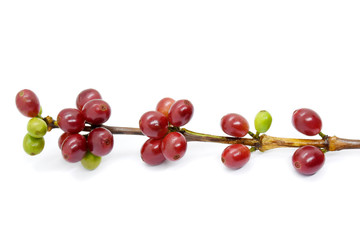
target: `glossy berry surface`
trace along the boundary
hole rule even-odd
[[[24,89],[17,93],[16,98],[16,105],[18,109],[24,116],[29,117],[35,117],[39,114],[40,110],[40,105],[39,100],[35,93],[30,90],[26,89]]]
[[[191,102],[187,100],[177,100],[171,107],[168,114],[168,118],[170,123],[174,126],[179,127],[184,125],[188,123],[191,119],[193,115],[194,109],[194,108]]]
[[[84,105],[91,100],[98,99],[102,99],[102,98],[100,94],[97,90],[93,89],[86,89],[79,93],[76,100],[76,104],[77,108],[81,111]]]
[[[23,140],[23,148],[26,153],[32,156],[36,155],[42,152],[43,149],[45,144],[44,138],[35,138],[31,136],[28,134],[26,134]]]
[[[141,117],[139,121],[139,127],[143,134],[151,138],[159,139],[164,137],[168,131],[168,121],[166,117],[161,113],[156,111],[151,111],[144,113]]]
[[[154,165],[152,166],[158,165],[162,163],[166,160],[163,154],[162,153],[161,146],[162,140],[160,139],[148,139],[143,145],[141,149],[141,157],[144,162],[150,165]]]
[[[82,157],[81,163],[84,168],[88,170],[93,170],[97,168],[101,162],[101,157],[95,155],[90,152],[87,152],[83,158]]]
[[[161,149],[164,156],[167,160],[169,160],[173,161],[181,159],[185,154],[187,147],[187,143],[186,139],[181,133],[177,132],[172,132],[168,134],[167,134],[163,140],[162,139]]]
[[[222,117],[221,122],[221,126],[223,131],[227,134],[231,136],[238,137],[244,137],[249,131],[249,125],[247,120],[242,116],[238,114],[232,113],[231,113]]]
[[[238,169],[242,167],[249,161],[251,153],[250,152],[249,148],[241,144],[234,144],[225,148],[222,154],[221,159],[225,166],[232,169]]]
[[[108,154],[112,151],[114,142],[113,139],[113,134],[107,129],[100,127],[92,130],[89,134],[87,139],[88,143],[88,148],[91,153],[97,156],[104,156]]]
[[[160,113],[164,114],[165,117],[168,117],[168,114],[171,107],[175,102],[175,100],[171,98],[164,98],[162,99],[158,102],[158,103],[156,107],[156,111],[160,112]]]
[[[63,142],[64,142],[67,137],[71,135],[71,133],[64,132],[59,138],[58,141],[58,145],[60,149],[61,150]]]
[[[28,134],[32,136],[32,137],[39,138],[43,137],[47,132],[47,126],[46,122],[42,119],[36,117],[29,120],[27,127]]]
[[[293,165],[297,172],[298,172],[304,175],[312,175],[314,174],[323,166],[325,159],[324,153],[318,148],[313,146],[304,146],[298,149],[297,149],[293,155],[292,160]]]
[[[258,133],[263,133],[267,132],[271,125],[272,121],[272,117],[268,111],[262,110],[256,116],[254,122],[255,128]]]
[[[61,110],[57,117],[57,122],[59,127],[65,132],[73,133],[77,133],[83,130],[85,126],[85,120],[82,114],[78,109],[71,108],[68,108]]]
[[[302,108],[295,111],[294,112],[292,118],[292,123],[295,128],[300,132],[304,134],[309,136],[313,136],[318,134],[321,132],[322,126],[322,122],[320,116],[314,111],[310,109],[306,108]]]
[[[90,101],[85,104],[82,110],[82,113],[86,121],[87,122],[94,125],[100,125],[106,122],[110,117],[111,113],[111,109],[108,103],[100,99],[95,99]]]
[[[69,162],[76,162],[81,161],[81,160],[85,155],[87,151],[87,146],[85,137],[79,134],[72,134],[66,138],[62,145],[62,154],[65,160]]]

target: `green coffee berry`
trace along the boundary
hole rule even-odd
[[[47,130],[47,125],[45,121],[40,118],[36,117],[35,117],[31,119],[30,119],[27,126],[27,130],[29,135],[35,138],[41,138],[46,134]]]
[[[87,152],[83,159],[82,158],[81,163],[85,169],[89,170],[93,170],[97,168],[99,165],[101,161],[101,157],[95,155],[90,152]]]
[[[28,134],[26,134],[23,140],[23,148],[26,153],[33,156],[34,155],[36,155],[42,152],[43,149],[45,144],[44,138],[35,138]]]
[[[270,114],[270,113],[265,110],[262,110],[256,115],[254,123],[255,124],[255,128],[258,133],[263,133],[267,132],[270,127],[272,122],[272,118]]]

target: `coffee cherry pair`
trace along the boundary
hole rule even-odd
[[[149,138],[143,145],[141,149],[141,157],[143,161],[151,165],[158,165],[167,160],[173,161],[181,159],[185,154],[187,147],[187,141],[183,134],[177,131],[182,126],[188,123],[191,119],[193,114],[194,108],[190,101],[186,100],[180,100],[176,101],[171,98],[164,98],[157,103],[156,111],[149,111],[143,114],[140,119],[139,122],[140,129],[144,135],[148,136]]]
[[[270,127],[272,122],[272,118],[269,112],[263,110],[258,113],[255,118],[254,122],[256,131],[255,135],[249,132],[249,124],[247,120],[242,116],[235,113],[231,113],[224,116],[221,120],[221,127],[224,132],[229,135],[235,137],[240,138],[244,137],[248,132],[253,138],[258,138],[261,133],[267,132]],[[249,148],[242,144],[233,144],[227,147],[226,147],[222,154],[221,159],[225,166],[232,169],[238,169],[242,167],[249,161],[251,152]]]
[[[312,146],[304,146],[296,150],[292,158],[292,162],[294,167],[296,171],[304,175],[312,175],[316,173],[323,166],[325,159],[324,152],[320,149],[316,147]],[[302,108],[294,111],[292,118],[292,123],[295,128],[300,132],[308,136],[314,136],[318,134],[323,138],[327,136],[321,133],[322,126],[322,122],[320,116],[314,111],[310,109],[306,108]]]
[[[45,144],[44,136],[47,131],[47,125],[45,121],[41,117],[42,111],[39,100],[35,93],[28,89],[24,89],[17,93],[16,98],[16,105],[19,111],[25,116],[31,118],[27,125],[27,133],[23,140],[23,148],[26,153],[32,156],[41,153],[44,148]]]
[[[91,170],[97,168],[101,161],[101,157],[110,153],[113,147],[113,135],[108,129],[101,127],[101,124],[105,123],[109,118],[111,114],[111,109],[107,102],[103,101],[98,91],[94,89],[88,89],[81,92],[78,96],[76,102],[77,108],[68,108],[61,110],[57,117],[57,124],[64,132],[60,137],[58,143],[60,149],[65,160],[73,163],[81,161],[82,164],[86,169]],[[86,123],[91,125],[92,129],[88,135],[84,136],[79,133],[84,129]]]

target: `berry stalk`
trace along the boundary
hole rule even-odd
[[[183,134],[187,141],[209,142],[227,144],[241,144],[253,147],[263,152],[269,150],[279,148],[296,148],[310,145],[318,148],[322,148],[328,151],[337,151],[347,149],[360,149],[360,140],[340,138],[335,136],[330,137],[325,135],[323,139],[299,139],[293,138],[275,137],[264,134],[260,135],[259,139],[253,138],[244,138],[220,136],[196,132],[183,128],[171,128],[171,131],[177,131]],[[100,126],[107,129],[113,134],[138,135],[144,135],[140,129],[141,128],[127,127],[122,127],[102,125]],[[48,129],[58,128],[57,123],[49,116],[43,119],[48,125]],[[94,128],[86,125],[83,131],[89,132]]]

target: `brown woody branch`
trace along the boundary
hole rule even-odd
[[[346,149],[356,149],[360,148],[360,140],[345,139],[343,138],[325,136],[321,139],[300,139],[290,138],[274,137],[264,134],[257,138],[241,138],[221,136],[212,135],[194,132],[183,128],[176,130],[183,134],[186,137],[187,141],[191,141],[210,142],[228,144],[242,144],[253,147],[263,152],[272,149],[286,147],[295,148],[310,145],[330,151],[336,151]],[[101,125],[110,131],[114,134],[139,135],[144,135],[139,128],[124,127],[120,127]],[[48,126],[49,131],[54,128],[58,128],[57,123],[49,116],[44,119]],[[95,127],[86,126],[84,130],[86,132],[90,131]]]

